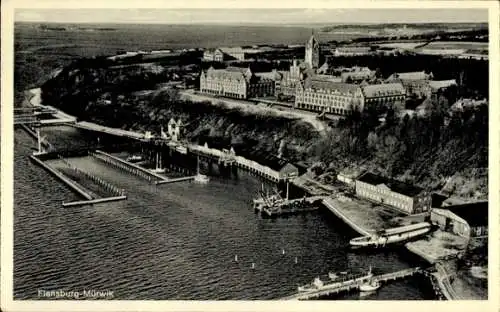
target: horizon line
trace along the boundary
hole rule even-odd
[[[131,25],[129,24],[138,25],[146,24],[167,25],[199,25],[208,24],[231,25],[253,25],[257,24],[264,25],[282,26],[291,25],[329,25],[333,26],[340,25],[349,26],[372,25],[412,25],[435,24],[449,25],[450,24],[488,24],[488,21],[464,21],[442,22],[436,21],[424,22],[426,21],[418,22],[386,22],[382,23],[378,22],[357,22],[347,23],[339,22],[335,23],[321,22],[313,22],[309,23],[305,22],[291,22],[293,23],[271,22],[217,22],[213,21],[207,22],[179,22],[173,23],[149,21],[140,22],[134,21],[111,22],[105,21],[96,22],[88,21],[70,22],[62,21],[34,21],[18,20],[13,23],[24,23],[69,24],[100,24]]]

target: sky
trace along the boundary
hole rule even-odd
[[[213,23],[234,24],[307,24],[311,23],[326,24],[386,23],[422,23],[439,22],[443,23],[452,22],[488,22],[488,13],[486,9],[356,9],[83,9],[15,9],[15,21],[36,22],[83,23],[134,23],[179,24],[204,23],[209,24]]]

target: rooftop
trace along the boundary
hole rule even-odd
[[[417,195],[423,191],[423,189],[419,187],[408,184],[401,181],[390,179],[376,175],[370,172],[367,172],[357,179],[359,181],[378,186],[379,185],[384,185],[390,189],[391,191],[412,197]]]
[[[273,72],[265,72],[255,73],[255,77],[256,76],[263,79],[274,80],[280,80],[283,76],[280,72],[276,71],[271,71]]]
[[[484,201],[482,202],[478,202],[442,207],[439,209],[446,209],[463,219],[467,221],[470,226],[488,226],[488,201]]]
[[[390,77],[403,80],[425,80],[430,78],[431,74],[427,74],[423,71],[418,71],[420,72],[411,72],[399,73],[395,73]]]
[[[362,70],[364,71],[359,70],[361,71],[355,71],[343,72],[341,73],[341,77],[345,79],[348,77],[355,78],[362,78],[371,77],[375,75],[375,72],[373,71],[368,71]]]
[[[367,97],[373,97],[391,95],[400,95],[405,94],[405,90],[402,84],[400,83],[386,83],[384,84],[380,84],[366,85],[362,87],[363,94]]]
[[[429,86],[434,89],[438,90],[444,88],[446,88],[452,86],[456,86],[457,84],[456,80],[454,79],[450,80],[445,80],[433,81],[429,81]]]
[[[248,80],[252,75],[252,73],[249,68],[229,67],[225,69],[215,69],[211,67],[207,70],[206,74],[207,76],[235,80],[245,79]]]
[[[234,149],[237,155],[249,159],[253,160],[262,165],[270,168],[276,171],[280,171],[288,162],[287,160],[277,157],[277,156],[264,151],[260,151],[250,148],[242,146],[235,146]]]
[[[307,89],[309,88],[318,90],[319,89],[335,91],[342,93],[352,93],[356,92],[359,88],[359,86],[340,82],[336,82],[329,79],[324,79],[326,78],[322,77],[315,76],[317,77],[313,77],[306,79],[303,86]]]

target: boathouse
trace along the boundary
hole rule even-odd
[[[293,178],[299,176],[299,168],[287,160],[271,153],[265,151],[259,150],[254,149],[240,145],[241,146],[234,146],[237,155],[241,156],[254,161],[275,171],[278,173],[278,180],[285,180],[288,178]]]
[[[488,235],[488,201],[479,202],[435,208],[431,209],[431,223],[438,226],[442,230],[464,237],[469,238],[479,237]]]
[[[382,177],[369,172],[367,172],[356,179],[355,185],[356,195],[359,197],[394,208],[401,212],[408,214],[413,214],[426,212],[430,210],[431,206],[431,194],[420,187],[415,186],[399,181]]]

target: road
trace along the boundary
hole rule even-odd
[[[278,108],[255,104],[255,103],[247,101],[218,97],[196,93],[195,90],[181,90],[179,93],[183,98],[199,102],[204,101],[208,101],[215,105],[219,105],[222,103],[231,108],[238,108],[250,113],[259,114],[273,114],[287,118],[294,119],[300,119],[312,125],[316,130],[322,134],[325,134],[327,127],[326,123],[316,118],[317,114],[315,113],[300,111],[295,110],[291,108],[283,107]]]

